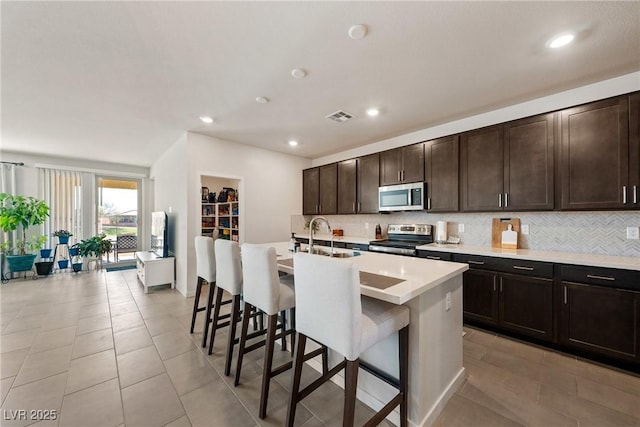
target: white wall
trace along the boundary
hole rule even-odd
[[[462,119],[384,140],[360,147],[327,156],[313,159],[312,166],[318,166],[411,144],[463,132],[534,115],[553,111],[581,104],[640,90],[640,71],[619,77],[551,95],[500,109]]]
[[[176,258],[176,289],[184,295],[188,294],[190,289],[192,295],[195,285],[187,281],[188,273],[187,252],[193,248],[193,238],[188,240],[188,226],[189,214],[187,200],[188,175],[187,166],[187,137],[184,133],[181,138],[164,153],[151,167],[150,176],[154,184],[154,203],[152,211],[165,211],[169,217],[169,239]],[[197,187],[198,193],[201,188]]]

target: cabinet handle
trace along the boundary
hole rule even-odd
[[[496,279],[494,276],[493,281],[493,292],[496,292]]]
[[[622,187],[623,191],[623,204],[626,204],[627,202],[627,187],[625,186]]]
[[[616,279],[612,277],[604,276],[593,275],[587,274],[586,278],[594,279],[610,281],[615,281]]]
[[[635,204],[639,203],[637,201],[637,187],[635,184],[633,187],[633,203]]]
[[[357,205],[357,212],[360,212],[361,208],[360,202],[358,202]]]
[[[429,259],[434,260],[441,260],[441,257],[433,256],[428,256],[425,258]]]
[[[514,265],[513,268],[514,269],[519,270],[532,271],[535,269],[532,267],[527,267]]]
[[[356,212],[356,204],[354,201],[353,206],[353,211]]]
[[[468,260],[467,262],[470,264],[483,265],[486,263],[481,261]]]
[[[502,193],[499,193],[498,198],[498,207],[502,208]]]
[[[430,196],[427,200],[427,209],[430,210],[431,208],[431,200]]]
[[[399,183],[401,180],[401,172],[402,171],[398,170],[397,174],[398,178]]]
[[[503,282],[501,278],[500,283],[500,291],[502,294],[503,290]]]
[[[564,303],[566,306],[567,302],[567,287],[565,286],[563,287],[564,293]]]
[[[504,201],[505,199],[504,207],[507,208],[508,206],[508,194],[506,191],[504,194]]]

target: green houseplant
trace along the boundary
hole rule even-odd
[[[26,235],[27,230],[30,226],[42,224],[49,215],[49,207],[44,201],[31,197],[16,195],[16,196],[5,193],[0,193],[0,229],[5,232],[17,231],[20,227],[22,239],[18,240],[12,244],[9,242],[4,242],[0,248],[7,256],[7,260],[11,271],[14,272],[32,270],[36,254],[27,254],[27,250],[34,250],[40,247],[38,237],[34,240],[27,240]]]
[[[45,276],[50,274],[53,268],[54,261],[51,257],[52,248],[43,248],[47,242],[47,236],[42,235],[40,236],[32,236],[35,248],[40,250],[40,260],[35,262],[36,271],[39,276]]]
[[[102,234],[83,240],[75,245],[73,246],[77,246],[79,256],[84,257],[95,257],[99,259],[105,254],[111,251],[113,246],[111,241],[107,238],[106,234],[102,233]]]
[[[73,234],[67,230],[62,229],[60,230],[56,230],[53,234],[54,237],[58,237],[58,240],[60,244],[68,244],[69,238],[71,236],[73,236]]]

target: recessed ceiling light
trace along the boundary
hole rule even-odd
[[[367,34],[368,30],[367,26],[363,24],[358,24],[350,27],[348,31],[349,37],[355,40],[363,39]]]
[[[374,117],[379,115],[380,111],[376,108],[369,108],[366,112],[368,116]]]
[[[270,101],[269,98],[261,96],[260,96],[256,98],[256,102],[260,104],[265,104],[269,102]]]
[[[295,140],[289,140],[288,142],[289,146],[294,147],[298,145],[298,142]]]
[[[201,116],[200,119],[203,122],[209,124],[213,123],[213,119],[211,117],[205,116]]]
[[[298,79],[300,79],[306,77],[307,73],[304,69],[298,68],[291,70],[291,72],[292,76]]]
[[[562,47],[570,43],[574,40],[575,36],[573,33],[562,33],[551,38],[547,43],[547,47],[554,49]]]

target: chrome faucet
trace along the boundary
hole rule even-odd
[[[324,221],[327,226],[329,230],[330,233],[331,231],[331,227],[328,221],[325,217],[321,216],[315,216],[317,217],[313,217],[309,223],[309,230],[310,228],[309,236],[308,253],[311,254],[313,253],[313,235],[314,225],[316,221]],[[333,245],[333,238],[332,240],[332,247]],[[333,252],[333,246],[331,249],[332,249]]]

